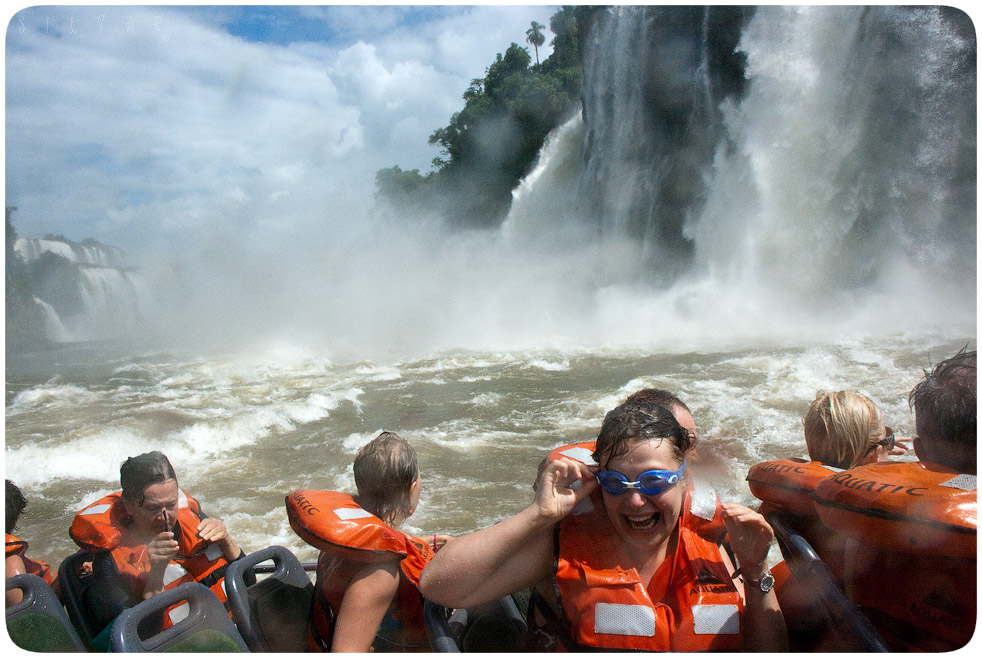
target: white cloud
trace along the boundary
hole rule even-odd
[[[438,150],[427,144],[428,136],[462,106],[461,93],[511,41],[522,42],[530,20],[545,22],[554,9],[543,7],[305,7],[296,14],[305,35],[320,24],[331,39],[276,45],[231,36],[222,26],[241,16],[242,8],[110,7],[33,7],[16,14],[8,27],[6,55],[7,115],[7,203],[18,206],[14,224],[23,236],[59,232],[75,239],[93,237],[137,252],[145,245],[162,246],[219,223],[232,222],[240,233],[258,230],[272,202],[289,202],[293,215],[278,220],[302,229],[339,205],[351,208],[370,205],[376,169],[393,165],[426,170]],[[271,31],[285,23],[273,13],[261,14]]]

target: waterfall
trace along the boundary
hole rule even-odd
[[[579,155],[575,210],[598,244],[597,282],[606,299],[650,299],[651,315],[704,329],[708,322],[721,323],[734,332],[769,335],[782,323],[789,332],[818,330],[820,316],[839,329],[849,323],[900,329],[931,315],[974,326],[976,290],[976,79],[974,27],[961,11],[936,7],[612,7],[585,40],[582,141],[548,158],[564,163]],[[534,172],[516,194],[516,205],[505,226],[525,222],[524,234],[553,231],[561,224],[522,211],[550,178],[548,172]]]
[[[43,253],[48,252],[55,254],[73,263],[103,267],[125,268],[127,265],[125,256],[121,250],[115,247],[91,242],[76,243],[61,239],[21,239],[16,240],[14,248],[26,262],[39,259]]]
[[[704,179],[723,134],[719,105],[725,98],[742,93],[742,55],[734,52],[740,28],[748,15],[744,9],[729,7],[614,7],[585,43],[583,102],[585,123],[584,162],[579,193],[580,205],[591,214],[603,237],[635,245],[633,276],[652,279],[663,285],[672,284],[690,263],[693,246],[682,230],[688,218],[699,209],[705,195]]]
[[[59,343],[73,342],[75,339],[71,332],[64,326],[58,314],[52,306],[39,298],[35,297],[34,300],[37,305],[40,306],[44,314],[45,330],[48,339],[54,342]]]
[[[46,337],[53,342],[65,342],[101,340],[129,335],[141,323],[152,316],[154,305],[152,293],[144,280],[135,269],[129,265],[121,249],[89,240],[78,244],[60,237],[40,239],[18,239],[13,247],[27,265],[35,292],[35,301],[44,311]]]
[[[921,9],[840,7],[760,9],[741,39],[740,47],[748,56],[749,91],[744,101],[724,107],[725,129],[738,148],[716,157],[705,210],[684,228],[696,247],[696,267],[724,281],[776,291],[787,297],[821,298],[830,289],[856,289],[874,285],[933,279],[935,284],[966,267],[975,268],[975,104],[974,37],[963,33],[936,8]]]

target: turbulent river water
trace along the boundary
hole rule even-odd
[[[539,460],[554,446],[594,438],[604,414],[637,388],[656,387],[673,390],[690,406],[699,429],[701,462],[692,467],[726,499],[753,503],[743,477],[751,464],[776,457],[805,455],[800,419],[817,390],[853,389],[866,393],[880,406],[899,436],[914,433],[906,396],[928,367],[975,340],[973,336],[902,335],[811,344],[677,353],[595,349],[443,352],[412,360],[333,362],[322,355],[284,347],[257,354],[204,357],[192,353],[156,352],[122,356],[105,344],[75,344],[47,352],[7,355],[5,472],[30,498],[16,534],[30,542],[30,554],[56,565],[76,549],[67,532],[77,509],[118,487],[118,467],[126,457],[156,449],[167,453],[177,470],[181,486],[201,502],[207,514],[220,517],[247,552],[279,543],[308,561],[317,555],[290,530],[283,497],[295,488],[354,490],[351,462],[357,449],[385,428],[400,433],[417,447],[424,481],[421,505],[405,529],[423,536],[436,532],[458,534],[486,526],[522,509],[531,499],[531,486]]]

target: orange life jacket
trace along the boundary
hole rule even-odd
[[[924,462],[870,464],[841,472],[822,481],[814,490],[817,509],[823,521],[834,530],[850,537],[854,544],[850,552],[846,586],[846,594],[861,607],[893,651],[952,651],[965,646],[974,634],[977,606],[977,492],[975,475],[962,474],[942,466]]]
[[[771,503],[796,515],[811,516],[817,515],[812,494],[820,481],[843,470],[829,466],[818,461],[808,461],[796,458],[769,461],[757,464],[751,467],[746,478],[752,493],[760,500]]]
[[[76,514],[70,530],[70,536],[84,550],[95,553],[109,551],[120,574],[130,581],[136,593],[140,593],[144,590],[150,569],[147,541],[128,531],[129,522],[121,498],[121,492],[115,492],[89,505]],[[224,573],[228,563],[220,546],[197,537],[197,527],[205,516],[196,500],[180,490],[174,535],[178,545],[177,556],[167,565],[164,575],[164,587],[169,589],[185,582],[200,582],[208,586],[223,603],[227,600],[224,587]],[[187,603],[171,608],[166,618],[171,622],[176,622],[186,613]]]
[[[30,559],[26,555],[26,551],[29,543],[5,532],[6,557],[17,555],[23,560],[27,573],[37,575],[42,578],[50,585],[54,583],[54,575],[51,570],[49,565],[42,561]]]
[[[396,602],[384,621],[376,642],[381,651],[429,651],[423,616],[422,597],[417,588],[423,568],[433,556],[433,551],[427,542],[393,529],[380,519],[361,508],[350,494],[330,491],[297,490],[286,497],[286,508],[291,527],[305,542],[321,550],[318,562],[316,592],[312,608],[307,647],[312,651],[330,651],[333,632],[333,620],[352,577],[368,564],[399,560],[401,575]],[[392,624],[391,632],[386,632],[386,624]]]
[[[554,583],[563,623],[573,642],[583,647],[669,651],[739,650],[742,646],[741,621],[743,603],[724,562],[718,544],[726,530],[720,503],[714,491],[690,479],[684,497],[680,519],[678,548],[670,560],[660,568],[669,570],[667,587],[657,601],[653,600],[634,569],[624,569],[609,559],[616,554],[616,533],[609,523],[599,490],[581,502],[559,525]],[[594,441],[557,447],[546,458],[550,461],[562,456],[593,464]]]
[[[584,514],[568,516],[560,522],[556,568],[554,578],[563,618],[574,641],[581,645],[609,649],[637,649],[653,651],[677,651],[738,650],[742,647],[741,620],[743,603],[723,561],[719,546],[703,538],[691,527],[692,515],[684,512],[679,523],[678,550],[661,568],[671,569],[666,590],[655,601],[634,569],[623,569],[610,559],[616,552],[617,536],[601,506]]]
[[[808,461],[796,458],[787,458],[760,463],[751,467],[746,478],[751,492],[762,501],[758,511],[765,515],[775,511],[784,511],[791,515],[788,519],[790,525],[808,541],[839,581],[841,586],[846,542],[846,536],[830,531],[819,517],[813,496],[815,489],[822,480],[844,470],[816,461]],[[782,582],[778,579],[779,590]]]

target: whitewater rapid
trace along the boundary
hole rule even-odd
[[[399,432],[419,451],[424,483],[421,507],[408,523],[411,532],[459,534],[490,525],[529,503],[537,462],[557,445],[594,439],[604,414],[640,387],[658,387],[675,391],[691,408],[699,429],[701,462],[693,467],[727,499],[753,503],[743,478],[751,465],[764,460],[805,454],[800,420],[817,391],[853,388],[871,396],[899,436],[914,433],[906,396],[926,368],[971,342],[971,338],[899,337],[758,349],[650,353],[603,349],[445,352],[414,360],[334,362],[317,353],[282,346],[262,352],[205,356],[160,351],[137,356],[115,353],[110,345],[73,346],[52,354],[7,358],[5,474],[22,488],[31,502],[18,530],[39,557],[55,564],[76,549],[66,533],[76,510],[118,487],[118,466],[127,456],[160,449],[173,461],[182,486],[202,502],[207,513],[222,518],[247,551],[278,543],[311,560],[316,554],[290,530],[283,505],[286,493],[301,488],[353,491],[352,460],[358,448],[384,429]]]

